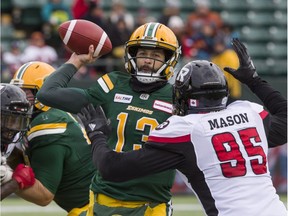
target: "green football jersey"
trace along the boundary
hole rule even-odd
[[[144,93],[140,93],[133,91],[129,84],[131,76],[127,73],[119,72],[111,72],[98,79],[97,83],[85,91],[90,101],[95,105],[101,105],[107,117],[111,120],[112,128],[112,132],[109,136],[108,140],[108,144],[110,148],[118,152],[123,152],[140,149],[147,139],[149,132],[159,124],[163,122],[171,115],[172,109],[172,86],[168,84],[150,94]],[[121,183],[117,183],[105,181],[98,172],[93,178],[91,188],[96,193],[102,193],[119,200],[134,201],[166,202],[171,199],[171,195],[170,190],[173,184],[175,175],[175,171],[167,171],[161,173]]]
[[[31,165],[35,173],[36,178],[50,191],[55,195],[54,200],[59,206],[69,212],[72,208],[81,207],[89,203],[89,188],[92,178],[95,173],[95,169],[92,160],[90,140],[87,137],[85,131],[71,114],[65,112],[51,107],[48,111],[39,114],[31,121],[31,128],[27,133],[27,137],[29,142],[29,146],[27,150]]]

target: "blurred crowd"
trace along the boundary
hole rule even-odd
[[[191,1],[191,4],[195,4],[193,11],[185,17],[181,16],[181,1],[177,0],[166,0],[165,6],[161,12],[157,14],[150,13],[149,9],[144,5],[150,2],[146,2],[136,12],[127,10],[124,0],[111,0],[111,6],[109,11],[103,9],[102,5],[104,0],[74,0],[69,4],[64,0],[52,0],[42,1],[43,3],[39,19],[43,20],[38,25],[28,26],[23,26],[23,22],[20,18],[24,10],[17,5],[12,8],[11,15],[7,13],[2,13],[2,19],[1,23],[2,29],[9,38],[14,37],[15,40],[10,41],[9,46],[5,47],[1,46],[2,58],[2,62],[5,66],[2,70],[2,75],[5,79],[9,79],[19,65],[32,60],[40,60],[56,66],[67,59],[70,54],[65,48],[57,32],[57,27],[62,23],[71,19],[84,19],[95,23],[103,28],[107,33],[111,40],[113,47],[112,52],[108,55],[104,56],[99,60],[99,64],[80,75],[79,79],[95,77],[98,73],[102,74],[114,70],[123,70],[124,45],[135,28],[147,22],[156,21],[164,24],[171,28],[177,36],[182,48],[182,56],[183,64],[192,59],[205,59],[219,62],[226,61],[226,55],[222,54],[231,49],[230,44],[230,38],[239,36],[228,23],[224,23],[218,12],[212,11],[208,0],[203,0]],[[239,95],[236,91],[235,96]]]

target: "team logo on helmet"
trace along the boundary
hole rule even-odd
[[[162,123],[155,128],[155,130],[160,130],[165,128],[169,125],[170,121],[168,120],[166,120],[166,121]]]

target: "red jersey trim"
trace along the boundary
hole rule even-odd
[[[265,110],[263,110],[263,111],[259,113],[260,117],[263,119],[265,119],[269,113]]]
[[[186,135],[177,137],[163,137],[149,136],[148,139],[149,142],[167,143],[180,143],[189,142],[191,141],[190,136],[190,134]]]

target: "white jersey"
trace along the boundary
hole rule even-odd
[[[174,151],[172,146],[185,143],[190,146],[183,151],[174,149],[181,154],[185,155],[185,163],[179,170],[187,176],[193,190],[202,204],[207,215],[228,216],[287,216],[287,211],[285,205],[280,201],[272,182],[271,177],[269,172],[267,159],[268,149],[267,139],[263,123],[263,118],[268,114],[260,105],[246,101],[238,101],[231,104],[224,110],[217,112],[205,114],[191,114],[183,117],[177,116],[171,117],[150,134],[149,140],[153,146],[153,142],[171,143],[170,151]]]

